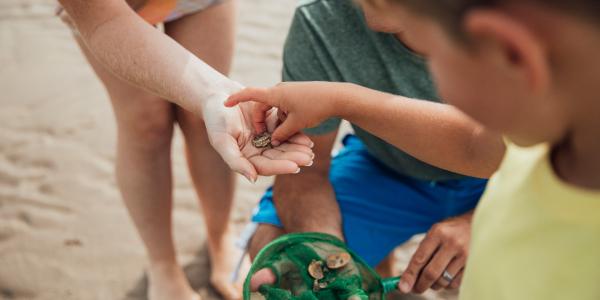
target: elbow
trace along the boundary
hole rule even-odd
[[[501,135],[494,133],[482,128],[478,128],[474,132],[466,152],[467,157],[464,159],[471,162],[471,171],[469,176],[488,179],[498,170],[503,159],[506,148]]]

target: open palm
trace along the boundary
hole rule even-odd
[[[252,144],[252,140],[257,133],[253,129],[252,120],[252,104],[247,102],[232,108],[226,108],[223,103],[229,95],[223,94],[215,96],[208,101],[203,111],[204,119],[211,144],[222,157],[232,170],[241,173],[254,183],[258,175],[273,175],[298,173],[301,166],[311,166],[314,155],[311,148],[312,142],[308,137],[302,134],[298,134],[292,137],[287,141],[275,147],[257,148]],[[267,119],[267,131],[272,132],[278,124],[277,114],[273,111]]]

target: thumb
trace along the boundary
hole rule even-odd
[[[244,176],[252,183],[256,182],[258,176],[256,170],[252,164],[248,159],[243,156],[236,141],[232,136],[224,134],[223,136],[213,141],[211,139],[211,143],[217,152],[218,152],[230,169]]]
[[[303,127],[301,123],[296,118],[295,114],[288,114],[285,120],[276,128],[272,134],[271,143],[276,146],[283,142],[288,140],[292,136],[299,132]]]
[[[261,285],[268,284],[275,284],[277,279],[276,278],[272,270],[270,269],[262,269],[253,274],[250,280],[250,289],[253,293],[254,292],[258,291]]]

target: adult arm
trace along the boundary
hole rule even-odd
[[[298,146],[265,150],[255,148],[251,143],[253,133],[249,118],[249,107],[245,106],[235,109],[225,109],[221,104],[222,100],[235,91],[241,89],[241,85],[227,78],[206,64],[169,37],[149,25],[132,10],[124,0],[59,0],[89,51],[110,71],[120,78],[171,101],[203,118],[206,125],[210,142],[231,169],[244,175],[251,181],[255,181],[258,175],[272,175],[298,172],[300,166],[310,164],[310,140],[305,136],[297,136],[289,142]],[[274,125],[275,119],[271,118],[270,126]]]
[[[171,101],[188,110],[200,115],[203,107],[211,97],[220,94],[227,94],[239,90],[242,86],[227,78],[206,64],[176,42],[147,23],[132,10],[124,0],[59,0],[71,19],[91,53],[113,73],[129,82]]]

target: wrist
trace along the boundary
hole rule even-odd
[[[214,109],[224,106],[223,102],[232,94],[237,92],[243,89],[242,85],[234,81],[227,79],[211,86],[210,89],[203,91],[203,95],[199,95],[194,98],[197,100],[193,101],[198,104],[193,108],[195,114],[202,116],[211,111],[214,111]]]
[[[360,109],[360,102],[364,95],[364,90],[365,88],[353,83],[343,83],[339,91],[336,95],[334,99],[332,108],[334,112],[334,116],[339,118],[351,121]]]

